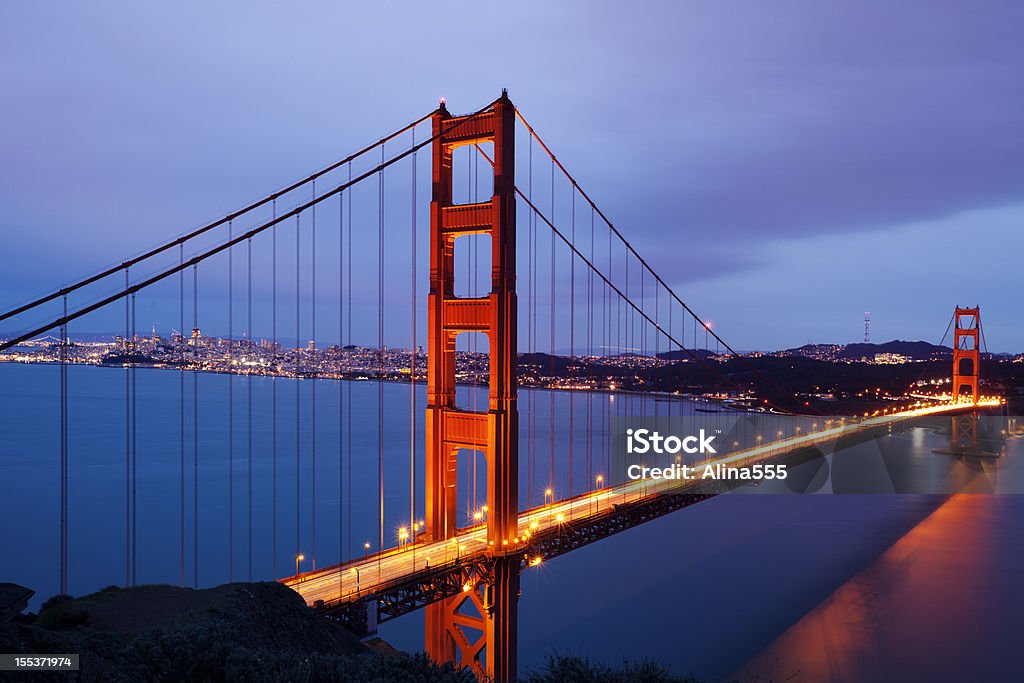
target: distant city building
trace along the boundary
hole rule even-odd
[[[914,360],[908,356],[896,353],[875,353],[873,361],[876,364],[900,364],[910,362]]]

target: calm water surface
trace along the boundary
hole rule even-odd
[[[1021,680],[1016,638],[1024,630],[1024,497],[1016,495],[772,495],[769,486],[719,497],[550,561],[523,574],[520,607],[520,669],[536,668],[550,652],[573,653],[612,664],[646,657],[709,680],[730,678],[815,681],[950,680]],[[396,528],[409,519],[408,481],[411,455],[422,482],[422,435],[411,445],[409,426],[422,430],[423,390],[415,392],[417,423],[410,425],[410,387],[390,384],[235,378],[229,389],[226,376],[139,369],[136,374],[138,427],[136,489],[137,582],[178,583],[208,585],[251,577],[264,580],[294,571],[294,553],[316,554],[320,566],[361,553],[364,541],[377,545],[377,456],[385,452],[385,528]],[[6,546],[0,558],[0,578],[29,586],[39,593],[32,607],[57,590],[59,432],[56,367],[0,364],[0,535]],[[70,368],[71,478],[69,563],[71,593],[82,594],[125,579],[125,371],[111,368]],[[570,403],[565,394],[538,393],[520,399],[522,415],[530,405],[538,414],[532,444],[522,444],[521,486],[525,497],[546,479],[549,411],[553,405],[555,432],[565,427]],[[944,438],[922,428],[860,446],[865,460],[896,453],[919,472],[931,473]],[[1021,439],[1011,439],[1001,462],[962,466],[991,480],[995,490],[1022,490]],[[381,635],[403,650],[422,649],[423,612],[383,625]],[[590,409],[596,420],[609,396],[571,398],[576,421]],[[252,542],[250,559],[248,390],[252,387]],[[180,492],[181,454],[185,454],[185,550],[182,564]],[[199,539],[193,541],[193,468],[198,465]],[[576,490],[583,490],[582,460],[590,445],[577,435]],[[472,511],[473,469],[469,466],[460,507]],[[352,444],[341,443],[346,416],[343,405],[352,405]],[[388,427],[382,446],[376,438],[379,397]],[[182,433],[179,393],[182,389],[188,401]],[[190,400],[198,388],[200,412],[195,423]],[[541,473],[529,480],[531,448]],[[483,496],[482,464],[477,479],[479,504]],[[565,463],[559,460],[557,477],[566,480]],[[338,462],[342,444],[353,458]],[[472,402],[472,391],[460,389],[462,401]],[[198,549],[198,578],[194,574],[194,548]],[[271,398],[278,394],[276,423]],[[317,519],[315,546],[310,523]],[[636,397],[616,396],[620,405]],[[597,470],[601,454],[591,450]]]

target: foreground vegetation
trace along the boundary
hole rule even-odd
[[[341,627],[311,612],[296,593],[277,583],[238,583],[197,591],[168,586],[144,586],[128,589],[113,587],[82,597],[56,596],[45,603],[38,614],[23,615],[10,622],[0,622],[0,653],[80,653],[78,682],[191,681],[318,682],[333,681],[433,683],[473,683],[476,679],[467,672],[432,663],[426,656],[401,654],[383,643],[368,646]],[[522,672],[523,683],[696,683],[693,679],[674,676],[665,668],[650,662],[611,667],[591,663],[575,657],[552,655],[541,669]],[[59,672],[33,672],[32,681],[67,681],[69,675]]]
[[[76,599],[60,595],[47,601],[38,614],[0,625],[0,651],[23,653],[80,653],[80,682],[195,681],[400,681],[434,683],[469,683],[475,679],[448,666],[436,666],[424,656],[375,651],[338,626],[312,613],[295,592],[277,583],[231,584],[199,592],[167,586],[146,586],[129,589],[111,588]],[[33,673],[32,681],[66,681],[67,673]]]

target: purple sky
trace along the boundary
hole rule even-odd
[[[1024,229],[1024,5],[1018,2],[786,2],[585,3],[517,2],[498,12],[481,3],[300,3],[193,3],[190,9],[134,3],[5,4],[0,11],[0,68],[4,125],[0,130],[0,224],[3,237],[0,309],[88,273],[221,215],[344,155],[433,107],[442,94],[458,112],[476,108],[505,88],[607,213],[685,299],[739,349],[860,340],[864,310],[872,311],[872,339],[922,338],[937,342],[955,304],[980,304],[990,350],[1024,351],[1024,324],[1020,315]]]

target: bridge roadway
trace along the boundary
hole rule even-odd
[[[422,577],[437,576],[447,570],[458,569],[459,582],[469,575],[463,570],[487,559],[488,553],[485,523],[461,530],[452,540],[430,542],[417,541],[335,565],[279,580],[298,592],[310,606],[322,606],[336,610],[396,588]],[[506,549],[522,555],[524,564],[535,566],[543,560],[544,539],[563,536],[569,528],[578,529],[627,509],[635,509],[665,493],[677,498],[702,486],[699,479],[689,481],[648,479],[631,481],[611,487],[603,488],[523,511],[519,519],[519,542]],[[767,463],[806,448],[825,445],[874,429],[884,428],[910,418],[948,414],[975,409],[973,404],[943,403],[894,413],[845,420],[840,424],[801,434],[697,463],[699,468],[707,464],[740,467]],[[1001,405],[1001,399],[986,399],[978,402],[977,408],[989,408]],[[409,608],[413,609],[424,604],[421,599]],[[645,521],[663,512],[638,520]]]

